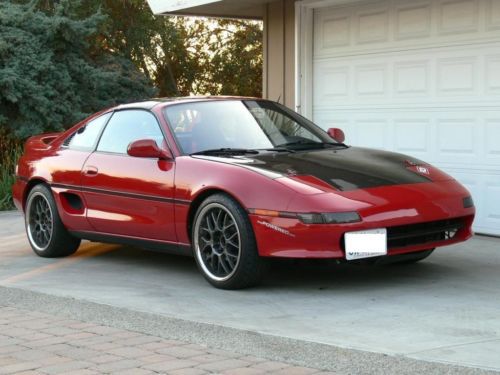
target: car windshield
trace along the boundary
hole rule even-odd
[[[301,149],[317,147],[324,147],[322,145],[336,143],[324,131],[309,121],[282,105],[270,101],[260,100],[215,100],[175,104],[167,107],[164,113],[184,154],[202,153],[206,151],[221,150],[231,152],[249,150],[277,150],[281,148],[292,149]]]

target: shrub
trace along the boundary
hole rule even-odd
[[[18,159],[20,157],[22,150],[21,142],[12,138],[7,136],[4,132],[0,132],[0,210],[9,210],[14,208],[12,200],[11,187],[15,180],[14,169]]]
[[[152,96],[156,91],[142,73],[129,61],[120,55],[105,51],[97,56],[93,55],[88,42],[96,33],[106,17],[98,12],[83,18],[77,14],[80,2],[73,0],[59,0],[50,11],[39,10],[39,0],[25,4],[12,0],[0,1],[0,125],[8,129],[8,133],[24,139],[33,134],[54,131],[60,131],[99,110],[120,103],[134,101]]]

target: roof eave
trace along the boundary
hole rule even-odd
[[[250,0],[246,1],[242,0],[235,2],[231,0],[186,0],[180,1],[148,0],[148,3],[154,14],[158,15],[189,16],[221,18],[244,19],[262,20],[264,15],[264,8],[263,4],[269,0]]]

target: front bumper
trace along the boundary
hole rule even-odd
[[[394,241],[389,243],[388,255],[396,255],[449,245],[467,240],[473,233],[471,227],[475,213],[474,207],[465,208],[462,199],[469,195],[468,191],[455,181],[443,181],[445,182],[391,186],[337,193],[342,196],[342,203],[351,200],[362,218],[361,222],[346,224],[305,224],[295,218],[274,217],[251,214],[250,218],[255,234],[260,255],[270,257],[303,258],[324,258],[345,259],[343,240],[345,232],[379,228],[393,228],[401,237],[401,231],[413,231],[436,226],[459,221],[461,226],[451,239],[445,236],[424,236],[418,241]],[[335,204],[335,194],[321,194],[307,199],[314,199],[314,212],[331,212]],[[295,207],[307,212],[306,202],[296,202]],[[294,211],[293,202],[287,211]],[[427,225],[416,225],[422,223],[430,223]]]

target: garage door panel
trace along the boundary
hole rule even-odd
[[[316,35],[322,34],[318,41],[322,45],[316,45],[316,51],[335,49],[342,46],[349,46],[351,43],[351,13],[352,8],[342,8],[344,9],[339,9],[329,16],[321,20],[321,28],[316,28]]]
[[[488,95],[500,95],[500,55],[491,55],[486,57],[485,62],[485,72],[486,78],[485,76],[486,90]]]
[[[319,109],[323,106],[331,106],[333,102],[336,107],[365,104],[417,105],[421,107],[441,107],[469,105],[473,103],[483,106],[498,106],[500,96],[500,42],[494,44],[455,47],[446,49],[430,49],[426,51],[410,51],[387,54],[378,54],[370,56],[354,56],[347,58],[315,58],[313,65],[314,77],[313,95],[314,101],[314,109]]]
[[[486,6],[486,15],[487,13],[486,20],[486,29],[490,31],[500,30],[500,2],[497,0],[488,0]]]
[[[410,60],[406,61],[394,62],[394,94],[403,97],[426,96],[430,94],[430,81],[431,69],[430,62],[426,60]]]
[[[349,144],[371,147],[382,148],[410,154],[430,162],[454,165],[458,163],[463,166],[489,170],[500,170],[500,111],[493,111],[489,110],[481,111],[473,107],[463,108],[456,110],[429,109],[425,110],[404,108],[384,110],[359,107],[348,110],[340,110],[332,109],[315,111],[314,121],[323,128],[338,127],[345,130],[347,140]]]
[[[389,20],[390,19],[389,15],[390,11],[388,2],[383,2],[383,3],[356,8],[357,11],[355,15],[353,24],[354,28],[354,42],[358,44],[371,44],[380,42],[381,43],[386,42],[389,38],[390,27]]]
[[[477,95],[478,84],[478,80],[476,76],[477,70],[477,63],[478,57],[474,56],[466,57],[459,57],[454,56],[436,60],[437,74],[437,95],[443,96],[468,95]]]
[[[357,139],[359,143],[366,147],[371,147],[381,149],[389,149],[390,147],[389,141],[390,131],[387,121],[380,119],[378,120],[375,119],[371,120],[360,120],[356,122],[357,134]]]
[[[395,136],[394,151],[412,155],[418,158],[424,158],[429,155],[430,151],[431,141],[430,137],[431,131],[431,121],[428,119],[420,119],[416,118],[414,119],[394,120],[395,128]]]
[[[314,32],[316,36],[314,47],[314,56],[342,56],[371,53],[375,51],[389,52],[395,50],[402,50],[457,45],[481,40],[481,42],[497,40],[497,32],[500,28],[500,6],[498,0],[427,0],[405,1],[387,0],[377,2],[369,1],[356,4],[316,10],[314,17]]]
[[[432,7],[430,1],[417,1],[412,4],[402,4],[398,5],[395,11],[394,28],[394,40],[409,40],[413,39],[430,38],[432,31],[432,26],[431,22],[432,18]]]
[[[381,63],[377,64],[362,64],[355,66],[355,76],[354,80],[355,88],[355,96],[374,97],[386,96],[387,86],[389,83],[389,78],[387,72],[388,67],[386,63]]]
[[[427,156],[429,160],[439,163],[448,163],[451,165],[459,164],[475,170],[498,170],[500,173],[500,111],[495,111],[483,110],[471,107],[459,110],[438,112],[434,114],[435,143],[436,143],[435,153],[431,153]]]
[[[478,0],[445,0],[447,1],[442,1],[437,5],[438,17],[438,35],[478,32],[479,28],[478,20],[479,18],[479,11]]]
[[[328,105],[335,100],[335,103],[349,97],[351,91],[350,86],[351,76],[350,67],[345,65],[334,68],[330,67],[329,64],[323,64],[317,67],[319,73],[315,75],[314,85],[316,94],[314,95],[318,97],[318,102]]]
[[[495,230],[496,234],[500,234],[500,175],[496,175],[492,176],[486,176],[485,198],[484,202],[489,202],[485,208],[485,221],[484,225],[489,227],[493,230]]]
[[[479,142],[476,129],[477,125],[475,119],[471,118],[452,118],[443,119],[441,118],[436,120],[436,127],[437,153],[435,158],[435,162],[460,163],[467,165],[473,165],[480,162],[479,147]]]
[[[485,145],[484,149],[485,157],[485,163],[493,165],[500,165],[500,112],[496,119],[490,118],[485,119],[485,128],[484,135]]]

